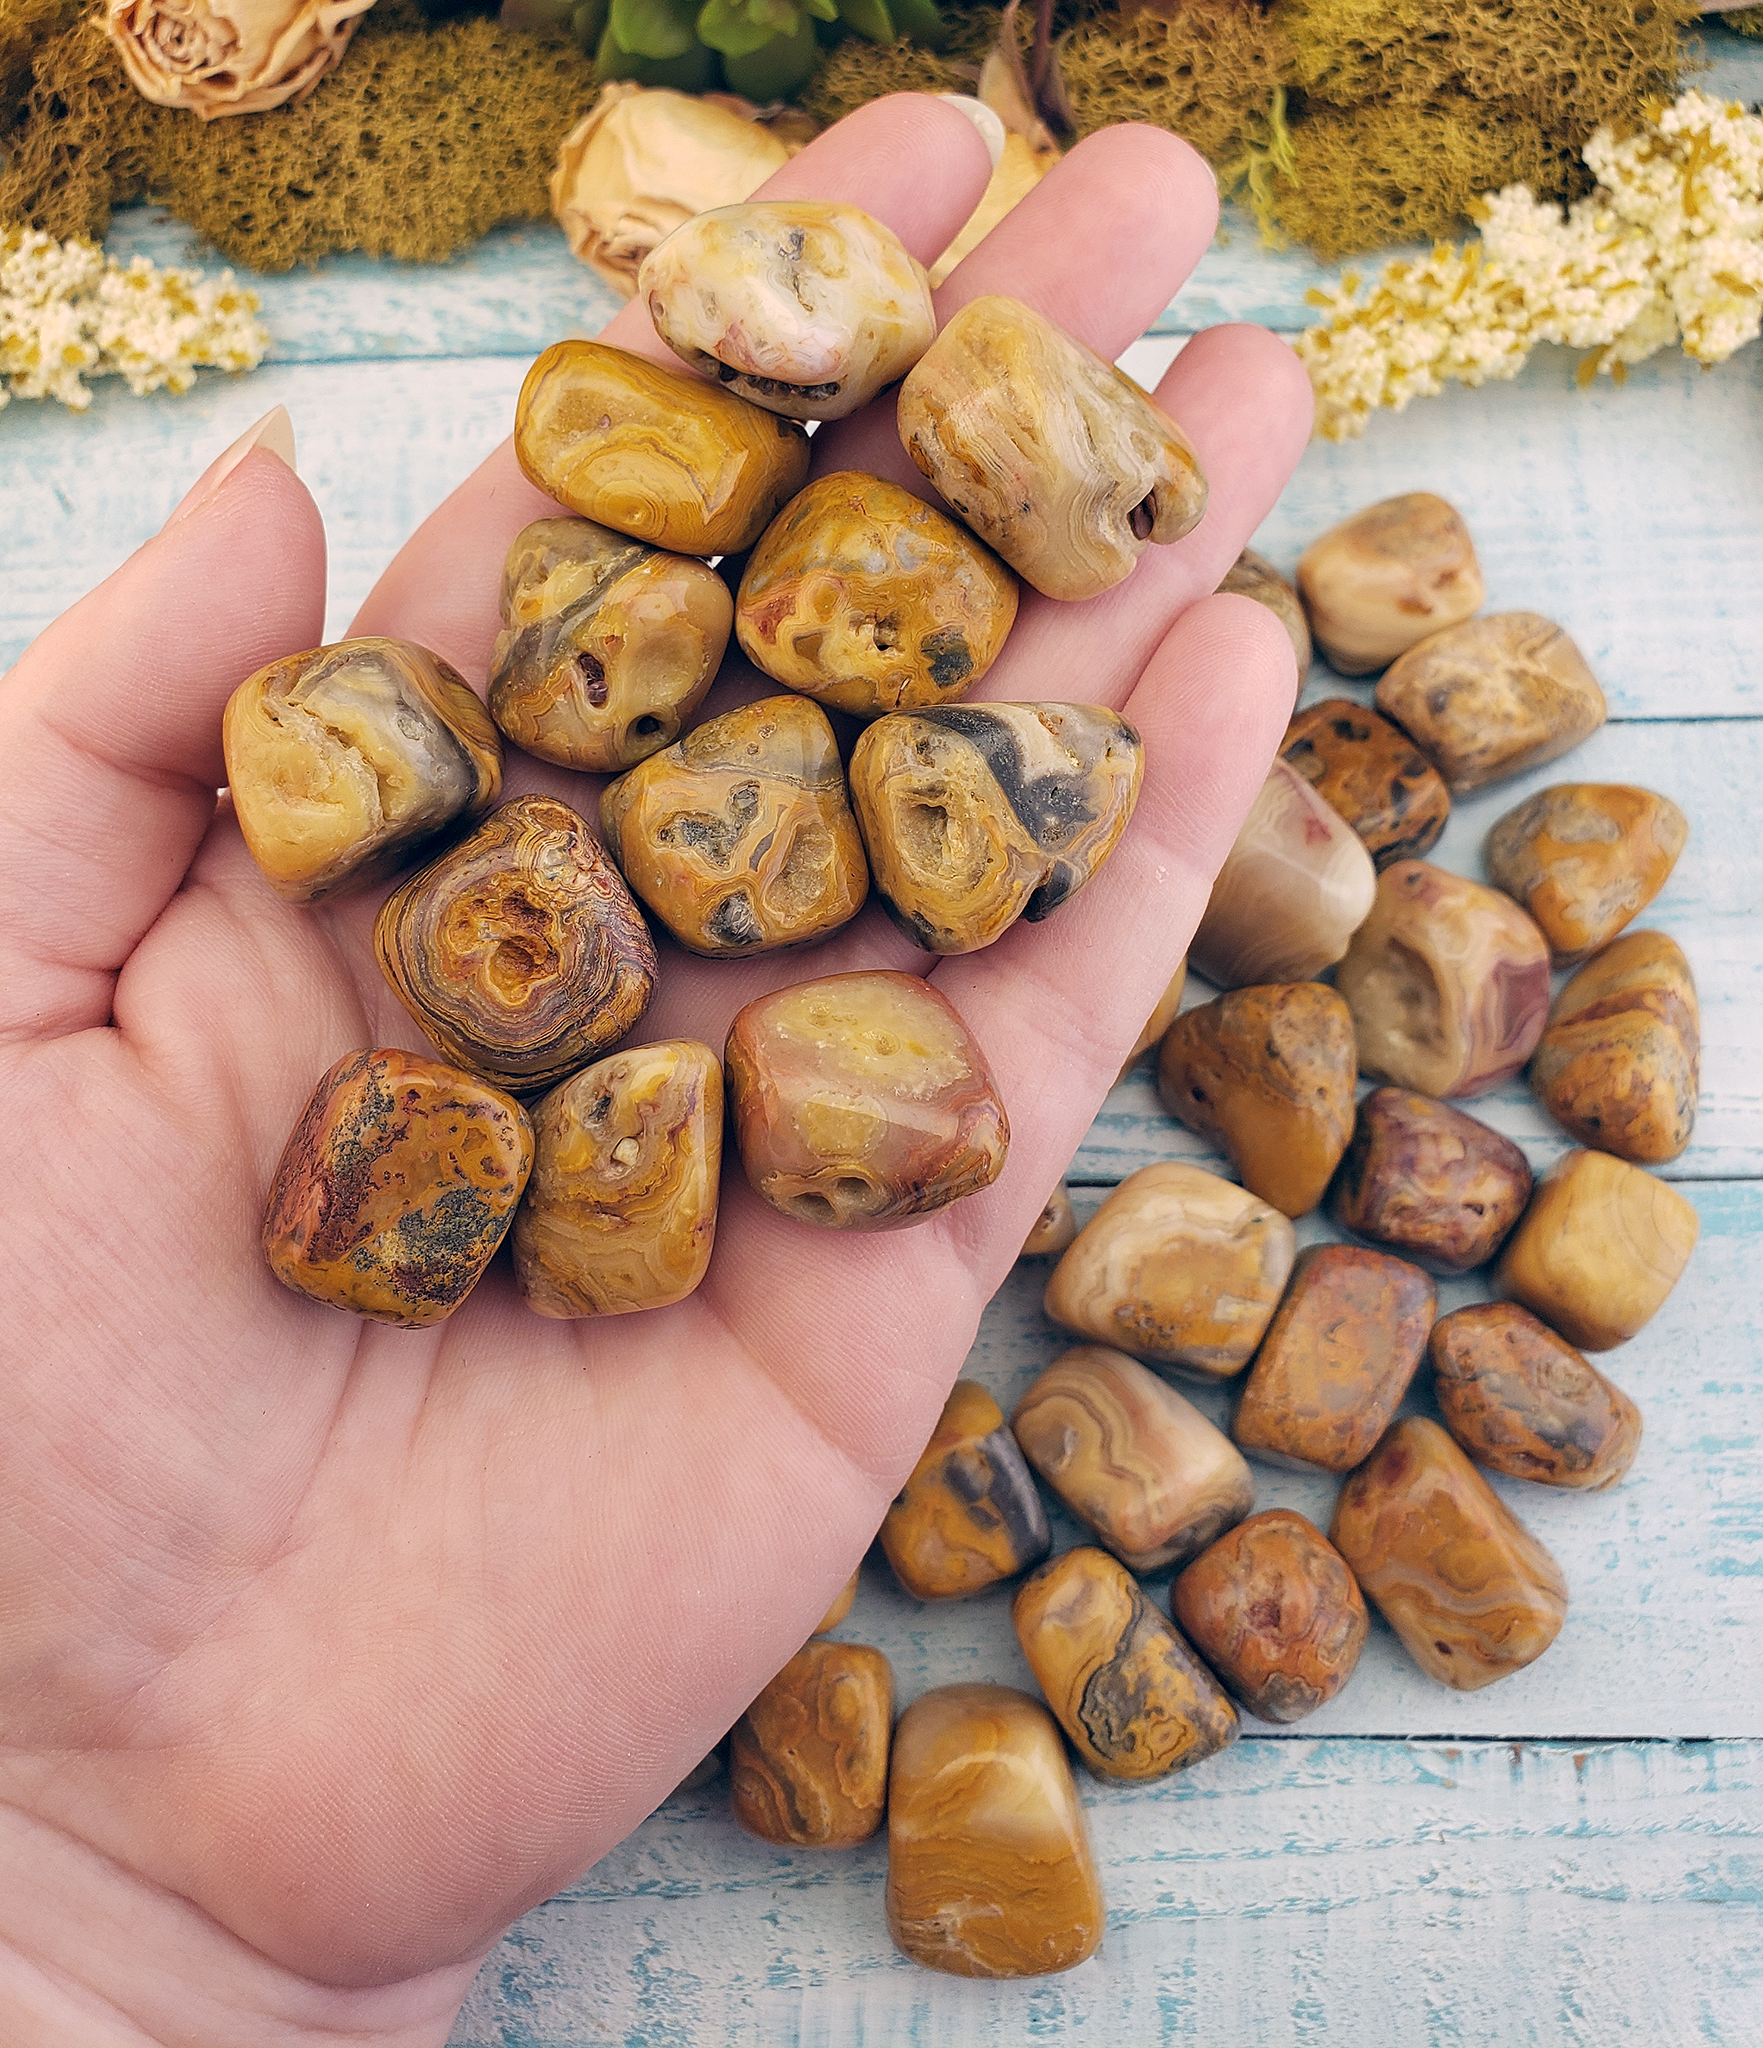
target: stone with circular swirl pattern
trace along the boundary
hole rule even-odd
[[[654,991],[657,963],[647,928],[621,878],[578,813],[553,798],[533,795],[514,799],[482,822],[470,836],[404,882],[383,904],[373,933],[379,962],[399,999],[448,1059],[516,1091],[539,1091],[588,1063],[634,1030]]]
[[[1153,1573],[1193,1557],[1254,1506],[1254,1487],[1249,1467],[1236,1447],[1193,1405],[1138,1360],[1110,1347],[1086,1344],[1064,1352],[1025,1392],[1012,1415],[1012,1429],[1029,1462],[1077,1518],[1134,1573]]]
[[[1371,857],[1356,834],[1286,761],[1275,758],[1217,878],[1188,952],[1189,965],[1221,988],[1310,980],[1344,956],[1352,936],[1372,910],[1378,881]]]
[[[269,1191],[261,1242],[271,1270],[284,1285],[332,1307],[407,1329],[426,1328],[447,1318],[469,1294],[508,1230],[533,1160],[533,1135],[525,1112],[513,1098],[473,1076],[397,1048],[346,1053],[318,1082],[284,1148]]]
[[[1150,1781],[1201,1763],[1236,1740],[1238,1714],[1214,1677],[1115,1557],[1087,1545],[1064,1553],[1036,1571],[1018,1590],[1011,1609],[1014,1626],[1030,1668],[1081,1760],[1097,1777],[1130,1782]]]
[[[1052,1541],[1048,1521],[1031,1473],[994,1397],[980,1383],[961,1379],[953,1388],[929,1442],[883,1520],[878,1539],[902,1586],[920,1601],[966,1597],[1028,1569],[1046,1555]]]
[[[1452,793],[1464,792],[1551,761],[1588,738],[1604,723],[1608,709],[1602,690],[1576,645],[1557,624],[1535,613],[1515,612],[1470,619],[1430,635],[1409,649],[1385,672],[1376,689],[1376,708],[1401,726],[1435,765]]]
[[[680,224],[651,250],[638,271],[636,297],[645,305],[658,335],[688,365],[740,397],[794,420],[839,420],[862,407],[885,386],[901,379],[924,354],[937,330],[927,271],[887,227],[854,205],[826,201],[758,199],[709,209]]]
[[[734,623],[741,648],[766,675],[831,707],[863,718],[959,701],[980,681],[1000,653],[1016,616],[1020,589],[1014,576],[969,533],[909,490],[861,472],[841,471],[815,480],[780,512],[750,556],[740,582]]]
[[[1370,1453],[1400,1403],[1422,1359],[1437,1307],[1434,1283],[1417,1267],[1381,1251],[1330,1243],[1300,1253],[1289,1287],[1258,1351],[1232,1423],[1233,1438],[1250,1455],[1282,1466],[1348,1472]]]
[[[1295,1723],[1335,1697],[1353,1673],[1368,1632],[1367,1610],[1355,1579],[1339,1553],[1305,1517],[1287,1509],[1271,1509],[1247,1518],[1187,1566],[1170,1587],[1173,1619],[1241,1705],[1261,1719],[1278,1724]]]
[[[1118,1185],[1080,1232],[1046,1284],[1045,1313],[1064,1328],[1157,1365],[1183,1369],[1206,1379],[1230,1378],[1249,1361],[1274,1313],[1297,1255],[1294,1227],[1284,1215],[1231,1182],[1181,1162],[1162,1162],[1140,1169]]]
[[[1426,855],[1441,837],[1450,814],[1450,796],[1438,772],[1402,730],[1373,710],[1336,696],[1307,706],[1292,717],[1281,745],[1280,754],[1356,832],[1380,870],[1394,861]]]
[[[1337,1501],[1329,1538],[1423,1672],[1458,1691],[1478,1690],[1527,1667],[1553,1644],[1566,1618],[1569,1589],[1556,1561],[1508,1510],[1457,1444],[1438,1424],[1415,1416],[1391,1427],[1366,1463],[1348,1478]]]
[[[731,1027],[724,1056],[733,1123],[746,1176],[757,1194],[787,1215],[820,1227],[871,1230],[910,1224],[992,1183],[1003,1167],[1009,1143],[1009,1120],[983,1054],[952,1005],[923,979],[889,970],[836,975],[786,988],[745,1006]]]
[[[1338,993],[1314,981],[1241,988],[1182,1014],[1167,1030],[1159,1053],[1159,1093],[1168,1112],[1226,1154],[1249,1191],[1295,1219],[1317,1207],[1354,1129],[1357,1058],[1353,1019]]]
[[[1577,1150],[1566,1154],[1538,1183],[1524,1217],[1507,1241],[1494,1275],[1496,1289],[1524,1305],[1581,1350],[1603,1351],[1627,1341],[1651,1319],[1681,1276],[1699,1236],[1700,1214],[1684,1193],[1642,1168],[1601,1151]]]
[[[488,683],[488,706],[500,729],[526,751],[558,765],[591,772],[620,772],[673,741],[714,680],[732,628],[733,602],[723,578],[702,560],[652,549],[586,519],[548,518],[531,523],[516,537],[506,559],[501,594],[502,629],[495,646]]]
[[[1503,894],[1423,861],[1401,861],[1382,871],[1369,915],[1355,933],[1336,974],[1335,985],[1354,1015],[1361,1073],[1438,1098],[1484,1094],[1519,1072],[1533,1053],[1547,1021],[1551,977],[1547,944],[1532,920]]]
[[[1549,1112],[1580,1142],[1644,1165],[1664,1164],[1680,1156],[1693,1134],[1699,1091],[1699,1005],[1690,966],[1679,945],[1664,932],[1626,932],[1583,965],[1558,994],[1529,1069],[1530,1085]]]
[[[1106,1908],[1080,1800],[1058,1726],[1045,1707],[1020,1690],[993,1684],[962,1683],[929,1690],[905,1709],[895,1730],[889,1779],[886,1908],[890,1933],[903,1954],[924,1967],[967,1977],[997,1979],[1031,1977],[1070,1969],[1093,1955],[1105,1932]]]
[[[529,1306],[543,1316],[562,1319],[623,1313],[670,1305],[694,1291],[708,1269],[715,1236],[723,1122],[721,1065],[710,1048],[689,1040],[624,1047],[551,1090],[534,1108],[535,1162],[512,1237],[516,1277]]]
[[[1356,676],[1380,670],[1425,637],[1470,617],[1484,600],[1484,582],[1468,527],[1453,507],[1432,493],[1407,493],[1366,507],[1312,541],[1298,562],[1297,579],[1317,644],[1332,667],[1343,675]]]
[[[991,945],[1019,919],[1043,920],[1090,881],[1117,845],[1136,804],[1143,777],[1143,746],[1130,724],[1106,708],[1085,705],[986,703],[890,714],[866,727],[852,753],[849,770],[851,796],[879,898],[902,930],[933,953],[965,953]]]
[[[517,402],[514,444],[520,467],[531,482],[568,511],[661,549],[699,557],[742,552],[756,541],[784,503],[808,480],[809,444],[804,428],[710,383],[601,342],[569,339],[546,348],[529,370]]]
[[[1631,1467],[1640,1444],[1643,1420],[1635,1404],[1561,1337],[1523,1307],[1510,1301],[1470,1305],[1438,1320],[1430,1339],[1436,1397],[1447,1428],[1475,1462],[1515,1478],[1576,1490],[1600,1490],[1618,1483]]]
[[[383,880],[417,856],[447,827],[490,809],[501,791],[502,738],[475,694],[446,662],[413,643],[367,636],[280,658],[246,679],[229,697],[223,716],[223,747],[231,799],[247,846],[279,896],[306,903]]]
[[[1099,595],[1128,576],[1148,545],[1174,542],[1196,527],[1205,510],[1208,485],[1194,448],[1179,426],[1124,373],[1017,299],[986,295],[970,301],[947,324],[906,379],[898,400],[898,432],[908,455],[964,522],[1036,589],[1055,599],[1077,600]]]
[[[1490,1261],[1521,1216],[1532,1191],[1533,1175],[1522,1150],[1506,1137],[1451,1106],[1411,1091],[1382,1085],[1359,1102],[1355,1131],[1329,1192],[1330,1211],[1341,1227],[1393,1250],[1433,1273],[1462,1274]]]
[[[710,958],[732,958],[813,943],[847,924],[863,905],[870,885],[860,837],[850,806],[836,738],[824,712],[806,699],[771,697],[710,719],[604,788],[599,811],[606,842],[636,894],[686,948]]]
[[[1652,791],[1626,785],[1560,784],[1542,790],[1498,819],[1487,836],[1485,855],[1490,880],[1522,904],[1543,931],[1558,964],[1576,965],[1617,935],[1657,895],[1669,877],[1688,837],[1688,821],[1675,802]]]
[[[730,1807],[739,1825],[763,1840],[792,1847],[829,1848],[851,1847],[870,1838],[880,1826],[885,1811],[893,1699],[892,1670],[883,1652],[861,1644],[809,1642],[748,1706],[730,1733]]]

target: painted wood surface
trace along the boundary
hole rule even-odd
[[[1082,1788],[1111,1893],[1109,1932],[1094,1959],[1061,1978],[997,1985],[929,1976],[891,1951],[882,1914],[885,1856],[879,1844],[832,1856],[778,1851],[741,1835],[715,1790],[675,1798],[579,1885],[527,1916],[482,1971],[453,2034],[452,2048],[1007,2048],[1030,2042],[1095,2043],[1097,2048],[1288,2048],[1687,2048],[1693,2043],[1755,2048],[1763,2023],[1763,1743],[1598,1745],[1392,1743],[1255,1739],[1156,1789]]]

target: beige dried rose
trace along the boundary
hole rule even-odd
[[[322,76],[337,64],[370,0],[107,0],[106,26],[132,83],[143,96],[157,104],[190,109],[203,118],[258,112],[307,97]]]
[[[628,297],[634,293],[638,268],[649,251],[677,226],[701,211],[745,200],[809,138],[796,123],[774,131],[747,103],[722,94],[711,100],[623,81],[605,84],[594,107],[563,141],[551,185],[552,210],[564,229],[572,252]]]

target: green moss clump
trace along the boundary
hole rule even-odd
[[[338,68],[303,105],[203,122],[186,110],[156,107],[136,95],[101,27],[90,19],[40,42],[26,92],[0,113],[0,143],[8,153],[0,178],[0,219],[20,220],[58,235],[103,235],[113,206],[142,196],[163,202],[238,265],[278,272],[342,249],[423,262],[444,259],[504,220],[548,217],[548,181],[562,136],[592,101],[597,86],[592,63],[569,38],[506,30],[481,17],[428,26],[410,0],[382,0],[367,16]]]

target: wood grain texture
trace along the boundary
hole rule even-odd
[[[739,1834],[718,1786],[672,1800],[580,1884],[528,1915],[485,1964],[452,2035],[452,2048],[973,2048],[1041,2040],[1137,2048],[1173,2043],[1366,2048],[1688,2048],[1689,2043],[1754,2044],[1763,1969],[1763,1743],[1609,1746],[1347,1742],[1249,1738],[1192,1772],[1150,1787],[1080,1786],[1111,1909],[1106,1937],[1094,1959],[1064,1977],[996,1986],[931,1978],[891,1951],[881,1910],[886,1856],[880,1841],[838,1857],[774,1850]]]

